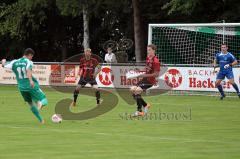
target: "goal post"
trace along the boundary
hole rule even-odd
[[[156,44],[158,48],[157,53],[163,63],[168,64],[174,64],[179,65],[183,64],[202,65],[206,65],[211,63],[217,51],[219,51],[221,43],[227,43],[229,47],[229,51],[233,53],[236,57],[240,56],[238,54],[240,51],[240,23],[194,23],[192,24],[149,24],[148,37],[148,43],[151,44],[151,43]]]
[[[201,92],[205,92],[200,94],[206,95],[208,91],[210,95],[218,93],[217,89],[215,87],[216,74],[213,70],[212,64],[216,53],[220,51],[221,44],[226,43],[228,46],[230,52],[239,60],[240,56],[240,23],[193,23],[191,24],[149,24],[148,37],[148,44],[155,44],[157,48],[156,54],[164,66],[162,66],[160,78],[162,82],[160,86],[166,85],[167,84],[173,94],[178,91],[186,93],[187,95]],[[240,76],[239,65],[234,67],[233,69],[235,81],[240,88]],[[235,92],[228,80],[224,80],[222,84],[225,92]]]

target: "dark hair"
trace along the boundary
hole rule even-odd
[[[153,44],[150,44],[146,47],[149,47],[156,51],[157,50],[157,46]]]
[[[28,49],[25,49],[23,55],[31,55],[29,54],[34,55],[35,54],[34,50],[30,48],[26,48]]]
[[[227,47],[229,46],[225,43],[222,43],[221,46],[225,45]]]

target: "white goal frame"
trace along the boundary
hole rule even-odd
[[[203,26],[208,27],[206,26],[213,27],[222,27],[223,29],[223,39],[224,39],[225,34],[225,27],[235,27],[239,26],[240,28],[240,23],[182,23],[180,24],[149,24],[148,29],[148,44],[151,44],[152,42],[152,28],[155,27],[205,27]],[[223,42],[225,41],[223,40]]]

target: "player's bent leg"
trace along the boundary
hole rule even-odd
[[[37,106],[34,104],[32,97],[33,96],[33,92],[29,91],[20,91],[21,94],[25,101],[29,104],[30,108],[30,109],[32,112],[40,122],[40,123],[44,123],[44,121],[38,110]]]
[[[234,89],[235,89],[237,94],[239,97],[240,99],[240,94],[239,89],[237,85],[234,81],[234,78],[230,78],[232,79],[229,79],[229,81],[232,85]]]
[[[134,93],[137,95],[141,95],[143,91],[144,90],[140,87],[138,87],[136,88]]]
[[[40,110],[44,107],[48,105],[48,101],[47,98],[45,98],[41,99],[41,100],[37,102],[38,109]]]
[[[221,83],[222,79],[217,79],[215,83],[215,85],[219,91],[221,95],[220,100],[222,100],[225,96]]]
[[[44,122],[43,118],[40,113],[36,105],[32,102],[28,102],[28,103],[30,107],[30,109],[32,112],[36,117],[39,121],[40,123],[44,124]]]
[[[48,105],[48,101],[47,98],[45,98],[41,100],[42,105],[44,106]]]
[[[97,84],[93,84],[95,85],[92,85],[92,87],[95,91],[96,101],[98,106],[101,102],[101,98],[100,100],[101,97],[99,89]]]
[[[222,79],[217,79],[215,83],[216,87],[221,84]]]
[[[141,96],[141,94],[143,91],[143,89],[141,87],[137,86],[134,87],[133,85],[132,89],[129,90],[133,93],[134,100],[135,98],[137,105],[137,111],[132,115],[135,116],[144,116],[144,112],[142,111],[142,107],[143,107],[145,103]]]
[[[33,103],[34,102],[35,102],[38,108],[38,110],[42,109],[42,107],[47,105],[48,103],[47,98],[46,100],[46,96],[43,91],[39,88],[37,89],[33,89],[30,91]]]
[[[149,108],[150,110],[151,104],[147,103],[146,103],[146,106],[144,106],[144,113],[148,113]]]
[[[140,85],[140,87],[143,89],[141,90],[146,90],[152,87],[153,85],[153,84],[146,80],[147,81],[143,81]],[[151,106],[150,104],[145,102],[143,98],[141,97],[140,99],[143,107],[144,109],[144,113],[146,114]]]
[[[130,87],[130,92],[133,94],[135,94],[135,90],[137,89],[137,86],[134,86]]]
[[[72,106],[76,106],[77,99],[79,94],[80,88],[83,87],[79,84],[78,84],[73,93],[73,101],[71,105]]]
[[[134,100],[136,100],[135,95],[135,91],[137,88],[137,86],[133,86],[129,88],[131,89],[129,90],[131,93]]]

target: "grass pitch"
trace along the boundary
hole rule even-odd
[[[118,106],[111,111],[98,117],[89,120],[77,121],[64,121],[60,124],[55,124],[51,122],[50,118],[54,111],[55,104],[64,97],[72,98],[72,94],[63,94],[50,89],[43,89],[45,92],[49,101],[48,107],[43,110],[42,114],[46,120],[46,125],[40,125],[34,117],[17,90],[16,86],[0,86],[0,158],[5,159],[14,159],[18,158],[31,159],[43,159],[47,158],[52,159],[116,159],[131,159],[135,158],[140,159],[191,159],[196,158],[213,159],[240,158],[240,99],[236,98],[227,98],[223,101],[219,101],[218,97],[198,96],[156,96],[148,97],[145,99],[153,105],[150,111],[154,116],[153,118],[141,119],[132,119],[125,116],[135,111],[135,105],[129,105],[120,98]],[[95,99],[85,96],[80,96],[78,102],[78,106],[75,111],[83,111],[88,110],[91,104],[95,103]]]

